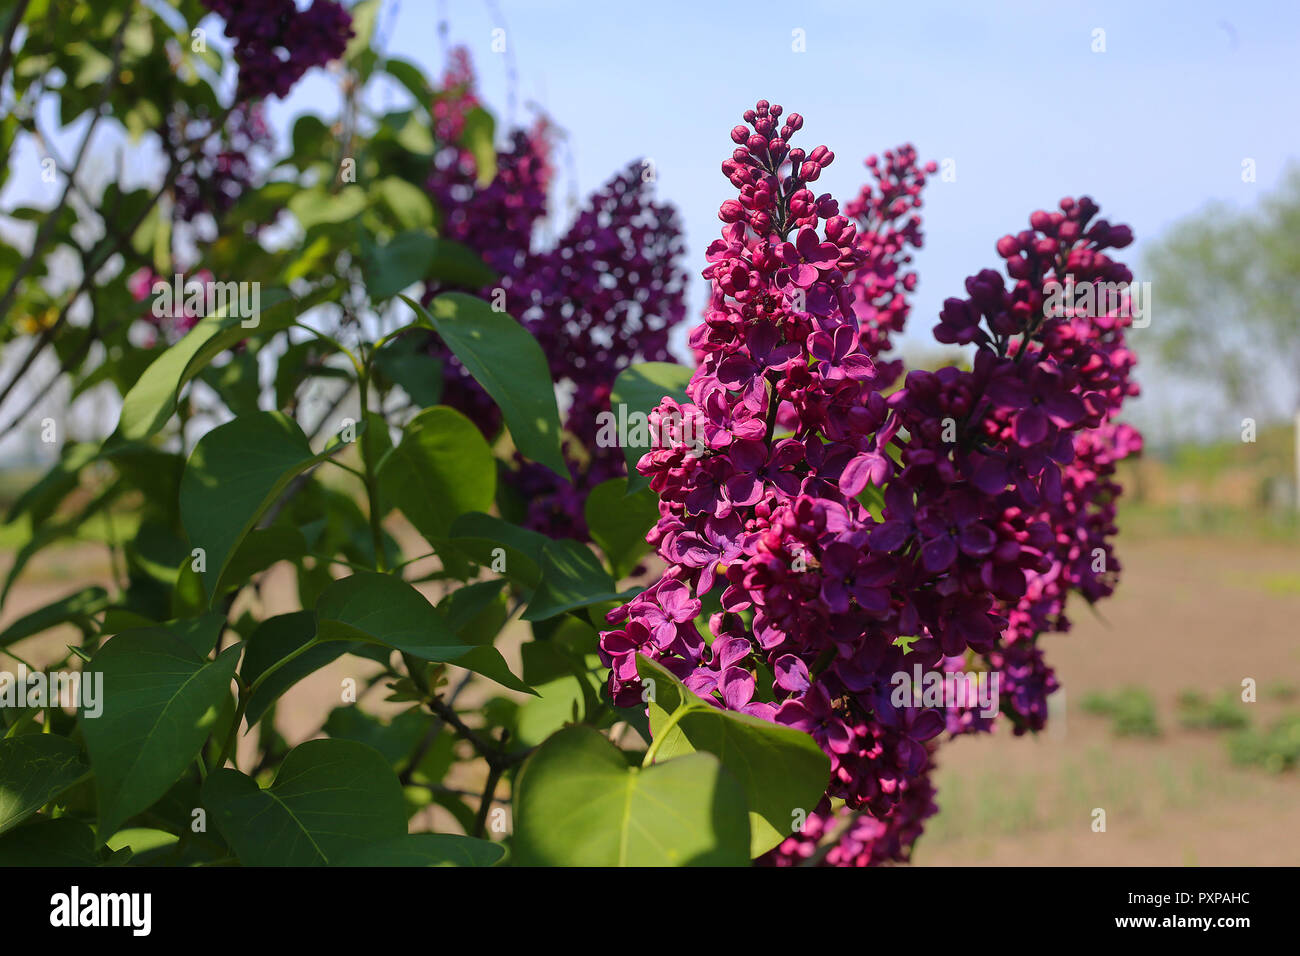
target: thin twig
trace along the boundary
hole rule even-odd
[[[3,45],[0,49],[0,81],[8,70],[13,54],[13,42],[17,28],[23,19],[30,0],[19,0],[8,23],[3,40]]]
[[[5,292],[0,298],[0,316],[7,313],[21,283],[40,258],[73,189],[73,185],[96,129],[104,114],[103,109],[117,82],[125,29],[131,18],[125,17],[114,35],[111,72],[104,84],[85,135],[79,147],[71,169],[67,172],[67,182],[54,208],[49,212],[39,228],[29,255],[15,271]],[[1,403],[14,384],[12,381],[0,394]]]

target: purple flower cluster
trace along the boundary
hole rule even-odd
[[[152,328],[147,343],[151,348],[160,336],[164,344],[171,345],[178,341],[199,322],[202,316],[189,307],[183,299],[171,302],[171,307],[163,316],[156,315],[152,306],[141,313],[140,319]],[[157,274],[148,266],[135,271],[127,280],[127,290],[136,302],[145,302],[153,297],[156,284],[161,283],[170,287],[173,283],[173,276],[164,277]],[[205,287],[215,279],[210,270],[202,269],[195,273],[189,281],[200,283]]]
[[[1069,592],[1077,592],[1091,603],[1111,595],[1120,569],[1112,549],[1115,511],[1122,489],[1114,479],[1117,462],[1142,450],[1142,436],[1132,427],[1114,420],[1125,398],[1139,393],[1129,376],[1137,360],[1124,341],[1124,330],[1131,322],[1126,299],[1088,315],[1080,311],[1054,315],[1044,305],[1047,284],[1113,283],[1121,289],[1133,280],[1129,269],[1106,256],[1105,249],[1126,247],[1132,240],[1130,229],[1095,218],[1099,208],[1087,198],[1062,201],[1059,212],[1036,212],[1030,219],[1031,229],[999,240],[997,247],[1016,286],[1007,289],[998,273],[982,273],[967,283],[983,297],[996,288],[1002,299],[984,313],[984,334],[992,336],[991,344],[981,342],[981,355],[1002,348],[1002,362],[1031,367],[1019,383],[997,383],[979,440],[988,446],[1007,445],[1021,455],[1023,471],[1009,458],[977,462],[976,477],[994,486],[1005,478],[1020,492],[1012,507],[1029,511],[1051,531],[1043,566],[1027,574],[1021,595],[1000,605],[1008,623],[994,651],[985,656],[985,665],[1001,674],[1002,708],[1018,734],[1043,728],[1047,714],[1047,696],[1059,686],[1036,641],[1043,633],[1069,630],[1066,605]],[[936,335],[942,341],[973,340],[970,311],[979,307],[973,298],[947,300]],[[1035,316],[1032,333],[1019,340],[993,330],[1012,326],[1011,314]],[[1034,496],[1035,446],[1049,458]],[[1054,426],[1069,425],[1068,431],[1053,436]]]
[[[757,861],[758,865],[783,867],[813,865],[832,867],[865,867],[909,862],[913,846],[923,831],[925,821],[939,810],[934,801],[935,792],[928,770],[903,784],[900,799],[882,820],[864,811],[854,811],[842,806],[835,810],[826,797],[803,822],[803,827]]]
[[[497,151],[497,174],[487,186],[476,185],[477,166],[472,153],[453,142],[439,143],[427,187],[443,220],[442,234],[475,250],[505,281],[520,272],[530,254],[535,226],[546,215],[548,190],[553,173],[549,127],[541,121],[531,131],[513,130],[507,146]],[[432,340],[429,350],[443,361],[443,402],[464,412],[489,438],[497,433],[503,420],[494,402],[439,339]],[[470,90],[463,95],[436,101],[443,106],[459,102],[466,110],[477,104]],[[445,112],[434,123],[448,131],[460,128],[452,114]],[[430,287],[426,293],[428,298],[445,289]]]
[[[908,295],[916,288],[917,274],[904,268],[911,262],[910,251],[922,247],[921,219],[915,211],[922,206],[921,193],[928,175],[937,171],[936,163],[919,164],[914,146],[906,144],[879,157],[869,156],[865,163],[876,182],[864,186],[858,197],[846,206],[846,212],[858,225],[867,260],[853,275],[854,309],[858,322],[862,350],[874,358],[889,351],[891,335],[902,331],[910,310]],[[902,372],[902,363],[896,360],[878,362],[882,381],[894,382]]]
[[[601,447],[596,440],[598,413],[609,409],[610,390],[617,374],[636,361],[668,361],[668,331],[685,318],[681,227],[672,205],[656,202],[639,163],[631,163],[590,197],[566,233],[548,249],[534,250],[534,229],[546,213],[554,129],[543,117],[529,131],[513,130],[508,145],[497,153],[497,176],[486,186],[476,185],[477,167],[471,152],[449,139],[436,153],[428,187],[442,216],[443,234],[476,250],[499,275],[507,310],[538,338],[554,378],[569,396],[566,424],[570,481],[563,481],[542,466],[522,461],[505,477],[528,505],[527,526],[557,537],[586,537],[583,507],[587,492],[599,482],[625,473],[621,449]],[[431,346],[444,360],[444,401],[466,413],[489,437],[500,427],[500,412],[440,342]],[[479,105],[467,54],[457,49],[434,107],[435,127],[446,137],[459,136],[465,112]],[[495,289],[471,290],[491,297]]]
[[[193,222],[205,214],[217,218],[230,209],[243,193],[252,186],[254,177],[253,156],[260,152],[267,153],[273,146],[274,138],[265,120],[261,103],[240,103],[230,112],[223,129],[213,130],[210,120],[190,121],[180,113],[170,114],[163,134],[166,150],[177,159],[179,168],[173,184],[173,218],[179,222]]]
[[[1017,714],[1034,715],[1054,683],[1032,651],[1032,639],[1054,623],[1027,596],[1053,574],[1065,588],[1097,593],[1112,585],[1114,565],[1086,580],[1082,549],[1114,532],[1106,514],[1114,489],[1096,486],[1097,463],[1080,454],[1113,433],[1109,423],[1127,394],[1132,357],[1123,344],[1124,314],[1049,316],[1043,288],[1050,280],[1128,282],[1132,276],[1104,251],[1129,243],[1129,230],[1096,219],[1091,200],[1064,200],[1059,213],[1034,213],[1031,230],[997,243],[1014,284],[988,269],[967,281],[968,298],[945,302],[937,339],[976,345],[973,367],[910,372],[898,392],[881,393],[893,378],[872,360],[907,312],[895,299],[914,285],[894,267],[921,238],[915,214],[900,222],[924,181],[909,147],[889,159],[880,202],[859,201],[852,210],[870,223],[886,208],[896,226],[864,230],[830,197],[809,188],[835,157],[824,145],[808,151],[789,145],[803,118],[761,100],[731,133],[737,148],[721,168],[740,194],[721,206],[722,234],[706,251],[712,300],[690,343],[702,358],[683,407],[666,398],[654,415],[670,436],[675,421],[703,439],[704,453],[683,438],[648,453],[637,465],[660,497],[660,519],[648,538],[668,567],[657,582],[608,617],[619,628],[601,635],[611,695],[620,706],[640,703],[636,653],[659,660],[706,700],[809,732],[831,759],[827,796],[885,826],[858,825],[868,859],[901,859],[932,807],[925,778],[936,739],[958,715],[943,707],[896,704],[893,675],[954,668],[954,659],[1006,669],[1002,705]],[[1131,429],[1110,446],[1109,463],[1134,449]],[[1010,628],[1017,613],[1025,615],[1023,633]],[[719,609],[702,621],[705,602]]]
[[[283,98],[308,69],[326,64],[342,55],[353,32],[351,15],[335,0],[314,0],[309,8],[300,11],[293,0],[203,0],[206,6],[225,20],[225,34],[235,42],[234,54],[239,67],[239,101],[256,100],[272,95]]]

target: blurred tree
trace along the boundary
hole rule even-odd
[[[1276,191],[1264,197],[1255,207],[1239,211],[1218,203],[1179,223],[1146,252],[1146,273],[1158,301],[1149,331],[1157,347],[1156,358],[1201,388],[1213,385],[1245,417],[1267,419],[1294,412],[1297,431],[1297,493],[1300,497],[1300,167],[1293,167]]]

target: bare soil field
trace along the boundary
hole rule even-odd
[[[1073,631],[1043,639],[1063,690],[1056,695],[1055,727],[1036,738],[999,734],[962,740],[942,749],[937,779],[940,812],[917,846],[917,864],[1180,865],[1300,864],[1300,776],[1235,765],[1229,760],[1223,732],[1183,729],[1176,718],[1179,692],[1196,689],[1208,696],[1239,688],[1244,677],[1256,679],[1259,701],[1239,704],[1257,726],[1300,708],[1292,692],[1300,683],[1300,548],[1181,537],[1154,541],[1120,541],[1124,575],[1119,591],[1101,609],[1104,621],[1085,606],[1075,606]],[[1112,692],[1124,686],[1145,687],[1156,701],[1161,736],[1117,739],[1107,718],[1084,713],[1081,703],[1090,692]],[[1106,832],[1092,831],[1094,808],[1106,810]]]

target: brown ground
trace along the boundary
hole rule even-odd
[[[1174,539],[1124,543],[1119,553],[1126,566],[1121,588],[1102,609],[1106,622],[1080,607],[1071,633],[1046,638],[1047,655],[1063,685],[1053,729],[1037,738],[1002,735],[963,739],[942,748],[937,781],[941,811],[916,849],[918,864],[1091,864],[1210,865],[1300,863],[1300,777],[1235,766],[1228,760],[1222,733],[1183,730],[1175,719],[1179,691],[1195,688],[1210,696],[1255,677],[1260,692],[1257,704],[1241,704],[1259,725],[1300,707],[1300,699],[1285,699],[1285,687],[1300,687],[1300,551],[1292,547],[1203,540]],[[1163,735],[1158,738],[1114,738],[1108,719],[1083,713],[1079,703],[1090,691],[1111,691],[1127,685],[1146,687],[1156,699]],[[1106,833],[1092,832],[1092,810],[1106,809]]]
[[[1300,708],[1300,697],[1284,698],[1285,687],[1300,688],[1300,547],[1239,541],[1175,538],[1139,541],[1130,536],[1119,552],[1126,566],[1120,591],[1103,608],[1104,622],[1080,605],[1072,632],[1047,638],[1048,656],[1065,688],[1058,696],[1053,730],[1035,739],[1007,734],[965,739],[943,746],[937,780],[941,810],[916,848],[917,864],[1134,864],[1138,865],[1300,864],[1300,772],[1279,775],[1229,762],[1222,733],[1183,730],[1176,722],[1178,692],[1194,688],[1210,696],[1253,676],[1259,687],[1259,703],[1244,704],[1257,726]],[[106,575],[102,547],[44,554],[28,571],[0,617],[0,628],[19,615]],[[307,738],[338,702],[341,679],[363,676],[361,663],[347,657],[296,687],[281,708],[281,730],[292,744]],[[1079,703],[1091,691],[1113,691],[1128,684],[1145,687],[1156,697],[1163,734],[1158,738],[1114,738],[1108,719],[1083,713]],[[23,642],[15,650],[38,663],[64,643],[52,634],[51,639]],[[267,614],[292,609],[280,587],[292,579],[278,575],[268,582]],[[1092,810],[1106,809],[1107,832],[1092,832]],[[385,696],[379,688],[365,698],[369,705]],[[506,646],[506,658],[517,667],[515,648]],[[248,738],[241,763],[249,765]]]

